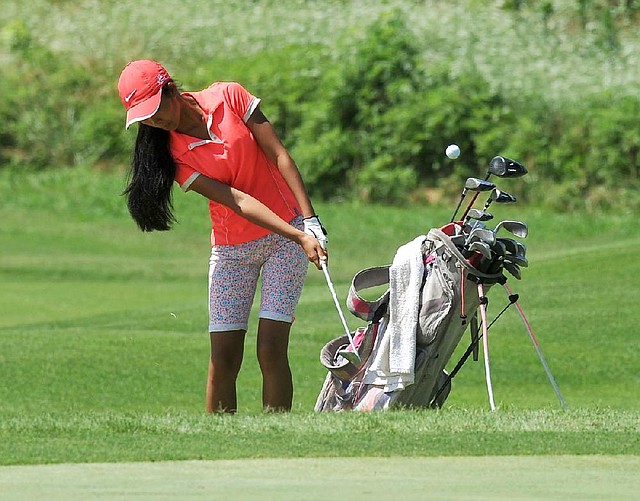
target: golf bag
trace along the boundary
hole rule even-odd
[[[509,204],[516,201],[515,197],[496,188],[488,177],[510,178],[519,177],[528,172],[522,164],[502,156],[491,159],[485,179],[468,178],[449,224],[434,229],[399,248],[391,265],[365,269],[354,275],[347,300],[348,310],[368,324],[351,333],[343,316],[325,264],[323,270],[345,329],[345,335],[332,340],[321,349],[320,361],[328,371],[315,405],[317,412],[349,410],[368,411],[407,407],[427,408],[442,407],[451,390],[451,381],[471,354],[477,361],[481,339],[487,391],[491,410],[495,410],[489,359],[488,329],[510,305],[515,305],[562,408],[566,409],[566,403],[543,355],[530,323],[507,283],[505,271],[518,280],[521,276],[520,268],[528,266],[525,245],[515,239],[495,236],[501,229],[523,239],[528,235],[527,225],[521,221],[503,220],[492,229],[486,228],[483,222],[494,218],[487,210],[490,204]],[[487,319],[487,290],[499,283],[508,295],[509,303],[489,325]],[[445,368],[468,327],[471,335],[470,345],[449,374]],[[387,285],[387,290],[375,300],[366,300],[359,294],[368,288]],[[479,192],[492,191],[482,210],[472,209]],[[455,218],[468,191],[475,193],[460,221]]]
[[[445,368],[467,327],[472,324],[472,338],[478,339],[478,325],[475,319],[478,308],[486,304],[485,292],[503,277],[501,268],[495,265],[491,272],[478,270],[479,256],[474,254],[466,258],[461,252],[466,236],[458,223],[435,229],[398,249],[392,265],[362,270],[354,276],[347,300],[347,306],[351,313],[368,323],[354,332],[351,343],[347,335],[332,340],[321,349],[320,360],[328,372],[315,406],[316,412],[348,410],[369,411],[405,407],[441,407],[451,391],[451,382]],[[367,289],[387,284],[388,288],[380,297],[369,302],[359,294]]]

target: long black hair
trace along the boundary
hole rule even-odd
[[[172,190],[176,167],[169,148],[169,131],[139,123],[137,136],[131,162],[131,168],[128,178],[128,185],[122,194],[126,197],[129,212],[141,230],[150,232],[154,230],[163,231],[169,230],[175,221],[172,200]],[[163,89],[163,95],[169,95],[177,89],[165,85]]]

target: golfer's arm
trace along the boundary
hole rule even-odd
[[[306,236],[304,232],[287,223],[257,199],[241,191],[212,179],[204,175],[200,175],[194,180],[189,189],[196,192],[213,201],[224,205],[248,220],[260,226],[300,244]]]
[[[309,197],[301,175],[297,166],[285,147],[280,140],[277,134],[272,126],[258,107],[247,121],[247,125],[252,132],[258,144],[272,162],[276,165],[300,206],[304,217],[309,217],[315,215],[315,212]]]

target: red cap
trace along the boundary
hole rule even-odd
[[[162,94],[162,88],[171,78],[166,69],[160,64],[151,60],[138,60],[128,63],[121,73],[118,84],[119,96],[127,112],[125,128],[128,128],[133,123],[147,119],[154,115],[159,108]]]

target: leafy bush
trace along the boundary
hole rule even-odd
[[[4,27],[3,39],[15,61],[11,68],[0,73],[0,92],[4,98],[0,110],[0,119],[5,126],[0,137],[2,163],[10,165],[26,165],[37,168],[65,166],[91,165],[119,157],[129,144],[123,132],[123,120],[121,112],[116,116],[114,103],[118,102],[112,82],[108,84],[94,77],[98,72],[94,69],[71,63],[63,57],[38,44],[24,23],[17,22]]]
[[[449,143],[455,141],[464,149],[466,158],[472,159],[480,155],[487,161],[499,151],[509,126],[505,122],[511,114],[502,97],[491,91],[487,82],[472,68],[454,78],[448,65],[443,64],[425,68],[420,51],[401,13],[396,11],[382,17],[367,30],[367,37],[360,42],[353,54],[346,50],[336,72],[323,81],[322,87],[330,90],[324,103],[301,129],[296,141],[296,156],[301,158],[305,176],[313,192],[328,196],[353,196],[367,200],[372,198],[384,202],[406,201],[418,182],[430,184],[452,175],[452,163],[442,154]],[[477,166],[459,161],[454,176],[460,177],[477,172]]]
[[[393,203],[416,199],[424,190],[458,191],[462,178],[483,172],[490,159],[499,153],[521,161],[529,168],[530,176],[509,183],[521,197],[554,203],[598,208],[614,202],[638,208],[640,138],[635,122],[640,106],[636,92],[639,45],[635,38],[638,9],[635,2],[572,1],[556,2],[455,2],[439,5],[403,1],[352,3],[330,0],[321,9],[303,0],[293,0],[285,5],[264,0],[236,3],[219,16],[194,18],[188,12],[209,12],[216,7],[203,0],[188,0],[169,22],[170,7],[160,6],[133,32],[125,25],[140,8],[121,2],[81,2],[82,8],[68,2],[34,1],[31,7],[10,3],[2,22],[0,90],[0,164],[37,167],[78,166],[118,167],[128,162],[135,131],[124,132],[122,110],[114,86],[125,59],[152,56],[164,62],[186,90],[200,89],[215,80],[237,80],[263,99],[263,109],[297,160],[314,198],[347,197]],[[247,11],[263,20],[266,29],[241,32],[238,13]],[[464,154],[454,162],[443,156],[447,144],[459,143]],[[184,31],[174,33],[167,29],[177,18]],[[281,13],[289,11],[292,16],[283,24]],[[105,19],[118,19],[99,31]],[[104,39],[119,45],[107,50]],[[52,17],[49,25],[41,22],[44,15]]]
[[[528,106],[526,112],[518,113],[517,125],[508,145],[532,170],[537,182],[570,183],[577,192],[577,198],[582,199],[583,192],[600,187],[617,188],[626,183],[630,188],[638,182],[640,170],[640,136],[637,132],[636,117],[640,110],[640,99],[632,96],[620,96],[606,92],[586,97],[579,105],[570,102],[563,106],[555,106],[540,99],[535,106]]]

